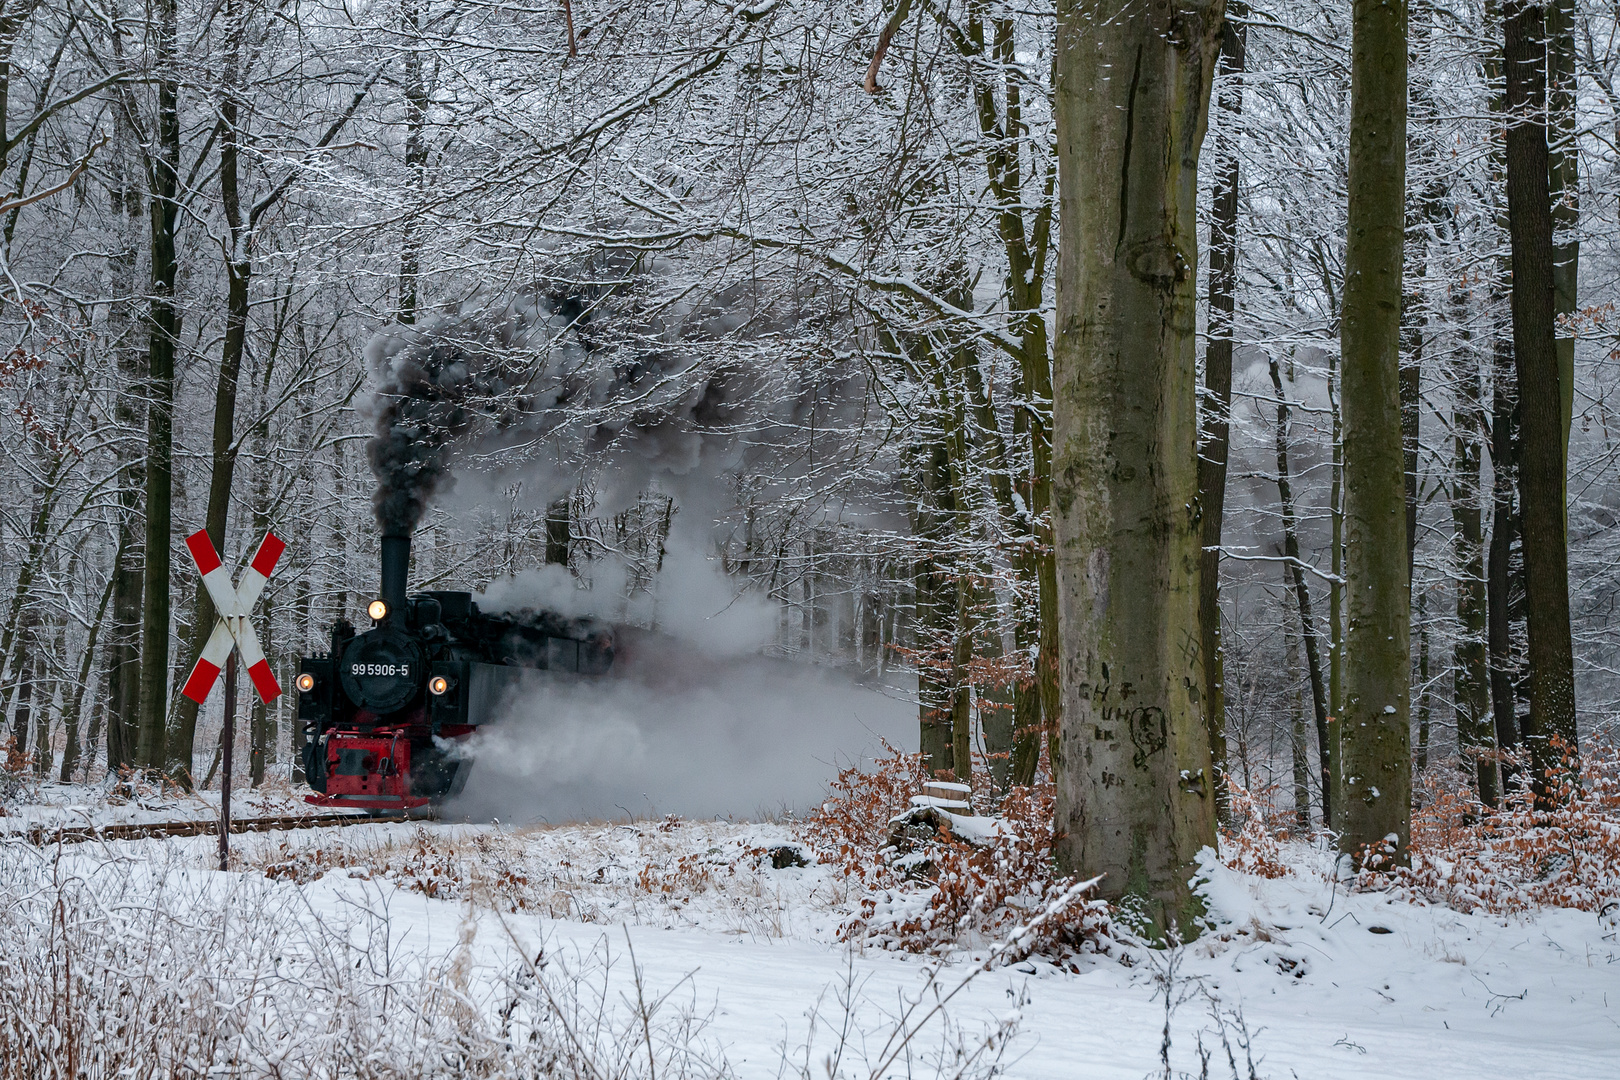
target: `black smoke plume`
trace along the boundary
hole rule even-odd
[[[373,505],[383,534],[411,532],[451,477],[454,453],[475,446],[487,457],[511,462],[545,444],[548,452],[598,469],[611,464],[628,478],[691,474],[719,437],[745,428],[763,385],[757,374],[738,364],[720,362],[701,325],[684,329],[665,316],[652,320],[638,313],[634,292],[622,285],[613,287],[571,286],[526,294],[499,308],[437,314],[418,324],[386,328],[366,347],[367,360],[379,384],[369,406],[376,424],[367,455],[378,484]]]
[[[450,476],[450,445],[481,428],[512,421],[532,408],[518,391],[528,361],[513,333],[522,324],[513,318],[488,322],[451,316],[434,316],[418,325],[397,327],[377,336],[367,348],[368,360],[381,382],[374,398],[375,434],[368,444],[368,460],[378,483],[374,496],[374,511],[383,534],[409,534],[422,518],[431,499]]]

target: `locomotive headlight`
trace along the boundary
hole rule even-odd
[[[314,675],[307,673],[301,673],[296,680],[296,686],[299,691],[306,693],[311,692],[315,687],[316,681]]]
[[[367,608],[368,616],[374,621],[382,621],[388,614],[389,609],[387,604],[384,600],[378,599],[371,601]]]
[[[444,676],[435,676],[429,680],[428,686],[430,693],[436,696],[441,696],[445,694],[449,691],[451,684],[449,679]]]

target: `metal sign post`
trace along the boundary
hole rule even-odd
[[[225,703],[222,733],[222,795],[219,829],[220,870],[228,869],[229,808],[236,705],[236,656],[239,651],[256,691],[267,705],[282,693],[248,618],[286,544],[268,532],[238,584],[233,585],[206,530],[200,530],[187,538],[187,547],[220,616],[183,689],[186,697],[202,705],[223,668],[225,675]]]
[[[228,844],[232,771],[232,750],[234,742],[235,716],[237,701],[236,673],[237,659],[234,649],[226,661],[224,680],[224,715],[222,732],[221,795],[218,842],[220,871],[228,870]]]

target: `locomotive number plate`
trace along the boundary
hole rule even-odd
[[[395,665],[391,664],[357,663],[351,665],[350,674],[354,676],[396,676],[409,677],[409,664]]]

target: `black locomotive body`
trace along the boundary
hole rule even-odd
[[[596,620],[563,617],[544,610],[495,615],[483,613],[468,592],[436,591],[407,595],[410,537],[382,537],[382,590],[368,610],[374,625],[360,634],[343,618],[334,627],[329,654],[302,658],[297,685],[305,775],[316,793],[306,800],[317,805],[386,810],[408,809],[436,802],[461,791],[470,764],[448,745],[469,736],[533,678],[602,674],[612,666],[616,648],[613,628]]]

